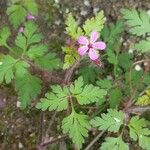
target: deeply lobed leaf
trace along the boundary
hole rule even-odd
[[[66,110],[68,105],[68,100],[67,102],[68,94],[68,90],[66,86],[65,85],[62,89],[62,87],[58,85],[50,87],[52,88],[52,92],[50,92],[45,95],[46,97],[42,99],[41,100],[38,104],[37,102],[36,108],[40,109],[44,111],[48,109],[50,111],[55,110],[59,111]]]
[[[121,126],[122,124],[123,126],[124,114],[122,111],[118,111],[114,109],[108,109],[108,113],[106,114],[103,113],[101,116],[102,117],[95,117],[95,118],[91,120],[91,124],[95,127],[98,127],[100,131],[101,130],[107,130],[113,132],[118,132]]]
[[[63,132],[69,134],[69,136],[76,145],[79,148],[77,149],[81,149],[82,147],[82,143],[84,143],[84,138],[88,136],[88,131],[90,128],[89,119],[88,121],[88,116],[81,114],[77,114],[74,110],[68,117],[64,118],[62,122],[62,126]]]
[[[118,138],[112,137],[107,137],[105,142],[101,144],[103,145],[100,147],[100,150],[110,150],[110,148],[113,150],[129,150],[129,146],[123,141],[121,137],[116,137]]]

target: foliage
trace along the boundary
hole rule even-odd
[[[25,62],[20,60],[17,60],[12,57],[8,55],[4,56],[3,56],[2,60],[1,58],[0,73],[0,80],[1,84],[5,79],[5,81],[7,84],[11,82],[12,78],[13,80],[15,76],[22,76],[27,72],[27,68],[30,66]]]
[[[142,40],[138,43],[135,44],[135,49],[140,52],[143,53],[150,52],[150,40],[148,37],[147,40]]]
[[[41,81],[38,77],[28,74],[23,75],[25,76],[19,77],[17,76],[15,84],[15,88],[18,93],[18,94],[20,98],[22,108],[28,107],[26,106],[29,105],[31,100],[32,99],[33,99],[38,96],[39,93],[40,95],[41,89]]]
[[[140,118],[137,116],[134,117],[132,117],[129,124],[130,133],[130,137],[135,141],[138,141],[139,145],[140,146],[144,149],[148,150],[150,149],[149,145],[150,139],[149,135],[150,137],[150,130],[146,127],[148,127],[148,123],[150,123],[143,118]]]
[[[10,35],[10,31],[8,27],[6,26],[2,28],[0,32],[0,46],[4,46],[7,45],[7,40]]]
[[[95,82],[97,78],[100,73],[100,69],[93,65],[87,65],[89,66],[86,65],[84,66],[79,68],[79,70],[78,74],[84,77],[83,78],[83,79],[85,83],[92,83],[90,82],[94,83]]]
[[[78,24],[75,19],[74,19],[72,14],[70,12],[67,18],[65,23],[67,27],[66,26],[66,30],[68,34],[69,35],[74,39],[76,40],[79,36],[83,34],[83,32],[81,28],[77,26],[79,25]]]
[[[31,75],[29,67],[37,66],[43,69],[47,69],[51,71],[55,69],[59,69],[61,66],[61,62],[59,58],[57,58],[55,53],[50,53],[48,50],[48,46],[42,42],[43,37],[41,33],[39,33],[38,25],[35,22],[31,21],[27,21],[25,22],[24,23],[24,29],[23,33],[18,33],[14,41],[15,46],[11,47],[7,44],[7,41],[10,35],[11,35],[10,30],[7,26],[2,28],[0,31],[0,45],[6,47],[9,51],[7,55],[1,55],[0,59],[1,63],[0,68],[0,75],[1,73],[0,81],[1,83],[5,81],[7,84],[15,80],[15,88],[18,93],[21,103],[21,105],[24,109],[31,101],[31,99],[35,99],[41,91],[41,80],[37,77],[33,75]],[[25,7],[23,9],[33,10],[33,14],[37,14],[37,6],[33,0],[30,1],[28,0],[23,3],[12,4],[8,9],[10,12],[15,6],[23,11],[21,7]],[[19,22],[11,22],[16,26],[23,22],[16,17],[16,13],[20,13],[15,10],[14,11],[12,15],[11,13],[10,18],[15,16],[16,18],[15,19]],[[25,21],[25,16],[21,16],[24,18],[22,21]],[[23,14],[18,14],[21,15]]]
[[[96,16],[91,18],[92,19],[87,19],[84,24],[83,27],[83,28],[85,32],[85,34],[89,36],[90,33],[94,30],[95,31],[99,31],[100,32],[103,28],[105,21],[104,12],[102,11],[98,13],[97,12]]]
[[[136,104],[137,105],[143,106],[150,105],[150,90],[146,90],[144,95],[140,96],[137,101]]]
[[[125,143],[124,142],[121,137],[116,137],[118,138],[112,137],[107,137],[105,142],[101,144],[103,145],[100,147],[100,150],[109,150],[111,146],[112,150],[129,150],[129,146]]]
[[[133,10],[126,9],[122,9],[122,11],[121,11],[123,15],[124,19],[126,19],[126,21],[130,28],[130,32],[133,34],[138,36],[145,35],[145,34],[150,32],[150,27],[149,29],[150,23],[150,18],[148,14],[144,11],[142,11],[138,12],[138,11],[133,9]]]
[[[109,95],[109,100],[110,108],[116,108],[118,105],[119,107],[119,105],[122,100],[122,91],[118,88],[112,88],[114,89],[110,90]]]
[[[90,128],[90,127],[88,116],[81,114],[79,114],[74,111],[70,114],[70,115],[63,119],[62,124],[62,128],[64,133],[68,133],[70,138],[71,138],[78,148],[79,149],[81,149],[84,142],[85,137],[89,136],[88,135],[88,131]]]
[[[47,97],[40,100],[42,101],[40,102],[35,106],[39,109],[42,109],[44,112],[47,108],[50,111],[55,110],[59,111],[66,110],[67,108],[68,102],[67,104],[68,90],[66,86],[65,86],[62,88],[58,85],[50,87],[52,88],[52,92],[48,93],[45,96]]]
[[[132,10],[126,9],[122,9],[122,11],[121,11],[123,15],[124,19],[128,20],[126,22],[130,28],[130,32],[135,35],[140,36],[145,36],[150,33],[150,27],[149,29],[150,23],[150,17],[147,12],[143,11]],[[139,52],[144,53],[149,52],[150,41],[148,37],[147,37],[145,41],[145,39],[140,41],[139,42],[135,44],[134,48]]]
[[[3,85],[12,83],[21,103],[21,107],[25,108],[31,104],[42,111],[57,111],[61,114],[60,119],[55,120],[60,122],[63,133],[68,135],[78,149],[83,149],[82,146],[88,136],[88,132],[97,133],[98,129],[107,132],[102,136],[106,137],[100,148],[102,150],[109,150],[110,146],[114,150],[130,150],[127,141],[132,140],[137,143],[143,149],[149,150],[150,137],[149,122],[144,119],[144,114],[141,118],[134,114],[130,115],[132,108],[143,108],[150,104],[150,90],[144,90],[149,89],[150,79],[150,74],[147,67],[143,67],[140,71],[133,68],[138,62],[134,62],[142,57],[135,58],[139,52],[143,54],[149,52],[149,48],[150,18],[145,11],[141,11],[125,9],[121,10],[124,20],[119,20],[115,23],[104,24],[106,20],[103,11],[98,12],[95,16],[85,20],[82,25],[74,18],[72,13],[69,13],[65,21],[66,27],[67,41],[63,46],[59,44],[62,49],[64,56],[64,61],[63,65],[55,52],[51,52],[50,45],[43,42],[46,41],[40,31],[35,19],[28,20],[27,15],[34,15],[35,18],[38,14],[38,6],[35,0],[18,0],[10,4],[7,10],[9,20],[15,29],[11,31],[8,25],[4,26],[0,29],[0,45],[4,53],[0,55],[0,83]],[[100,33],[102,40],[104,40],[107,46],[105,55],[102,54],[100,59],[88,61],[85,56],[82,60],[78,52],[79,44],[77,41],[80,36],[85,36],[89,38],[92,31],[96,31]],[[129,54],[122,43],[121,35],[124,30],[124,24],[125,20],[128,25],[132,34],[138,36],[138,39],[144,38],[135,44],[131,44],[138,53]],[[62,64],[65,71],[59,70],[60,73],[54,72],[54,75],[60,75],[60,83],[55,83],[48,80],[45,76],[53,79],[53,72],[51,72],[62,68]],[[18,30],[16,35],[14,32],[18,27],[22,27],[23,31]],[[63,78],[68,79],[67,83],[62,82]],[[100,61],[105,66],[100,68]],[[81,63],[76,67],[76,62]],[[32,100],[38,100],[33,104]],[[50,90],[47,92],[50,83]],[[56,43],[51,41],[53,45]],[[133,100],[130,105],[130,100]],[[58,43],[60,42],[56,39]],[[145,60],[140,61],[144,62]]]
[[[99,130],[107,130],[113,132],[118,132],[120,128],[120,127],[123,123],[124,117],[124,113],[122,111],[118,111],[114,109],[108,109],[108,113],[106,114],[102,114],[101,117],[95,117],[95,118],[91,120],[91,124],[95,127],[98,127]]]
[[[65,53],[65,55],[63,69],[67,69],[73,64],[74,64],[77,59],[79,59],[79,55],[74,47],[70,46],[71,47],[67,46],[66,47],[62,47],[62,49]]]
[[[108,79],[102,79],[104,80],[101,79],[97,81],[96,84],[102,88],[107,89],[108,89],[112,88],[113,84],[112,86],[112,81]]]
[[[15,29],[24,22],[26,17],[29,13],[29,12],[33,14],[33,15],[37,15],[38,14],[38,10],[37,6],[38,7],[34,0],[27,0],[23,1],[19,0],[19,3],[14,3],[10,5],[7,9],[7,14],[9,15],[9,19],[11,23],[14,27]]]
[[[70,87],[70,90],[74,96],[77,100],[80,105],[89,104],[94,102],[98,102],[98,100],[104,97],[107,93],[107,91],[103,89],[101,89],[98,87],[94,86],[91,84],[83,86],[84,85],[83,83],[83,79],[84,78],[80,77],[76,80],[75,79],[74,85],[73,83]]]
[[[101,12],[97,13],[96,16],[91,18],[92,19],[87,19],[83,25],[83,26],[81,29],[78,25],[77,21],[74,19],[72,14],[70,13],[69,13],[65,23],[66,23],[66,30],[69,36],[70,36],[71,42],[69,44],[69,46],[62,47],[63,51],[65,52],[64,67],[62,68],[67,69],[71,66],[71,65],[75,63],[75,61],[79,58],[79,54],[77,52],[76,40],[80,37],[78,36],[84,35],[85,32],[85,35],[89,36],[90,33],[94,30],[94,31],[98,31],[100,32],[103,28],[105,20],[104,14],[102,10]],[[74,43],[72,43],[73,40]],[[83,31],[82,29],[83,27]]]
[[[69,89],[65,86],[61,87],[58,85],[50,87],[52,88],[52,91],[46,94],[46,98],[42,99],[41,100],[37,105],[37,108],[40,109],[44,110],[49,109],[50,111],[53,110],[61,111],[67,109],[67,103],[68,97],[71,93],[72,97],[76,98],[76,99],[80,105],[87,104],[91,103],[96,102],[101,98],[102,98],[107,94],[106,90],[100,88],[92,85],[88,85],[84,86],[83,79],[84,78],[80,77],[78,79],[74,81],[74,84],[71,84]],[[58,102],[59,100],[59,104]]]

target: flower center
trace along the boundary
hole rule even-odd
[[[88,46],[89,50],[91,48],[93,48],[92,44],[90,43]]]

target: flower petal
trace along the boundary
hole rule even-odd
[[[92,49],[90,49],[88,54],[91,60],[96,60],[99,56],[99,55],[95,50],[91,48]]]
[[[88,39],[84,36],[80,36],[78,39],[78,43],[84,45],[88,45],[89,43]]]
[[[90,43],[93,43],[99,38],[100,34],[98,33],[99,32],[93,31],[90,36]]]
[[[101,50],[104,50],[106,48],[106,44],[103,42],[95,42],[94,44],[93,42],[93,46],[92,44],[93,48]]]
[[[31,14],[28,14],[27,16],[27,20],[34,20],[35,18],[36,17]]]
[[[78,49],[78,53],[82,56],[88,51],[88,47],[87,46],[83,46],[79,48]]]

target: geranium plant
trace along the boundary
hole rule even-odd
[[[103,11],[101,11],[91,18],[87,18],[82,25],[78,24],[72,13],[69,13],[66,18],[66,33],[70,42],[62,45],[62,53],[65,59],[63,63],[56,53],[52,52],[48,45],[42,41],[44,38],[38,27],[38,8],[35,0],[29,0],[21,2],[13,3],[7,9],[7,13],[9,18],[10,24],[3,26],[0,31],[0,46],[5,47],[7,51],[5,54],[1,53],[0,60],[0,84],[12,84],[16,92],[22,108],[36,107],[40,111],[53,111],[54,114],[52,118],[56,116],[56,112],[61,112],[59,127],[56,129],[60,135],[54,139],[49,138],[45,138],[35,147],[40,150],[53,143],[66,138],[70,138],[73,144],[69,145],[70,149],[82,149],[89,150],[97,142],[99,138],[102,138],[98,145],[100,150],[108,150],[112,148],[114,150],[126,150],[133,149],[131,142],[137,142],[142,149],[150,150],[150,136],[149,121],[140,115],[149,110],[150,98],[149,86],[150,82],[150,75],[149,70],[142,70],[138,71],[134,69],[135,65],[150,61],[148,58],[136,61],[137,54],[141,53],[149,55],[150,45],[149,35],[150,31],[150,17],[145,11],[141,11],[125,9],[121,10],[122,16],[122,20],[112,23],[107,23]],[[121,34],[125,29],[125,23],[130,29],[131,34],[145,38],[134,44],[135,53],[130,54],[123,49],[122,41],[120,40]],[[53,75],[53,70],[65,73],[58,77]],[[12,27],[16,35],[12,37],[10,27]],[[42,90],[48,85],[50,88],[47,90]],[[14,41],[10,45],[9,37]],[[95,132],[97,137],[93,137]],[[47,135],[42,135],[46,137]]]

